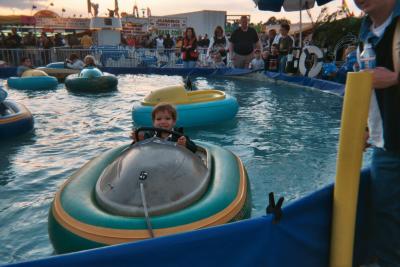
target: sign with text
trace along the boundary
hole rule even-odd
[[[126,35],[134,35],[132,36],[142,35],[146,34],[148,31],[149,19],[145,18],[125,17],[121,19],[123,26],[123,33]]]
[[[169,34],[172,36],[181,36],[183,32],[187,26],[187,18],[164,17],[150,17],[149,20],[149,27],[156,30],[158,36],[159,35],[164,35]]]
[[[151,28],[152,27],[154,27],[157,29],[185,29],[187,24],[187,18],[183,18],[163,17],[150,17],[149,19]]]
[[[90,19],[82,18],[66,18],[58,17],[54,18],[46,17],[36,17],[36,27],[42,28],[61,29],[80,29],[85,30],[90,28]]]

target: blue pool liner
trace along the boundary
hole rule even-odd
[[[270,215],[200,230],[142,241],[101,248],[26,262],[8,265],[8,267],[30,267],[93,266],[100,267],[111,266],[115,267],[130,266],[189,266],[193,267],[214,266],[267,266],[271,267],[292,266],[301,266],[314,267],[329,266],[330,241],[333,195],[333,185],[330,185],[294,202],[283,208],[283,215],[280,221],[274,223],[274,216]],[[367,246],[368,242],[368,235],[367,228],[369,220],[368,203],[370,176],[369,170],[364,170],[361,174],[360,189],[358,200],[356,231],[354,251],[354,266],[359,266],[368,256]],[[279,192],[275,192],[279,198]]]

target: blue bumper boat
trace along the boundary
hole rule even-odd
[[[25,71],[21,77],[10,77],[7,81],[7,83],[10,88],[28,90],[40,90],[55,89],[58,84],[58,80],[54,77],[48,76],[48,74],[43,71],[34,69],[36,70],[29,70]]]
[[[54,77],[63,82],[68,75],[75,74],[79,73],[80,70],[67,68],[65,63],[63,62],[55,62],[49,64],[44,67],[39,67],[38,69],[43,71],[49,75]]]
[[[132,118],[135,124],[139,126],[152,126],[152,119],[151,114],[154,106],[161,102],[165,102],[173,104],[176,106],[178,115],[177,121],[177,125],[181,127],[193,127],[219,123],[234,118],[238,111],[239,107],[236,98],[233,97],[218,90],[209,90],[187,91],[185,90],[184,86],[172,86],[157,90],[152,92],[139,103],[134,105],[132,112]]]
[[[31,113],[24,105],[11,100],[5,100],[0,103],[1,107],[0,112],[0,138],[2,139],[9,138],[23,134],[28,132],[33,129],[34,121]]]
[[[98,68],[85,68],[78,74],[73,74],[68,76],[65,80],[65,84],[67,89],[72,91],[89,92],[103,92],[117,90],[118,80],[113,74],[105,73],[101,72]]]

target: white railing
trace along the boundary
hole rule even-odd
[[[89,49],[74,49],[62,47],[57,48],[45,49],[36,48],[28,49],[0,49],[0,60],[4,61],[7,66],[18,66],[22,58],[26,57],[30,58],[34,66],[44,66],[52,62],[57,62],[64,61],[73,53],[77,54],[79,58],[83,59],[87,55],[93,55],[100,66],[107,67],[183,67],[180,49],[146,49],[142,48],[136,49],[132,48],[112,47],[96,47]],[[197,62],[197,67],[212,67],[212,63],[211,59],[207,57],[207,49],[198,49],[199,53],[199,58]]]

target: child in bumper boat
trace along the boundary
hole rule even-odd
[[[183,133],[183,128],[174,128],[176,123],[177,117],[177,112],[174,106],[170,104],[166,103],[160,103],[153,108],[152,115],[153,127],[158,128],[175,131]],[[176,142],[177,144],[185,147],[194,153],[196,152],[197,148],[194,142],[190,140],[190,138],[186,136],[177,137],[166,132],[158,133],[152,131],[144,132],[140,132],[138,136],[138,140],[136,140],[135,134],[135,130],[133,130],[130,137],[134,140],[134,142],[157,136],[158,137],[172,142]]]

